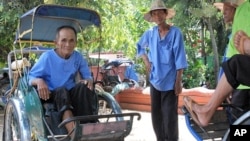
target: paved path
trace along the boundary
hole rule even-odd
[[[131,131],[130,135],[125,138],[125,141],[156,141],[154,133],[151,122],[151,116],[149,112],[138,112],[141,114],[141,120],[134,119],[132,131]],[[179,141],[196,141],[188,130],[186,126],[185,125],[185,120],[183,115],[179,115]],[[132,112],[129,110],[123,110],[123,112]],[[133,112],[137,112],[139,111],[131,111]]]
[[[125,141],[156,141],[155,138],[151,123],[151,117],[149,112],[143,112],[127,110],[123,110],[123,112],[139,112],[141,115],[141,120],[138,121],[136,117],[134,120],[132,130],[130,134],[125,138]],[[180,138],[179,136],[179,141],[195,141],[195,140],[190,133],[185,125],[185,121],[184,116],[180,115],[179,116],[179,132]],[[3,115],[4,117],[3,110],[0,110],[0,141],[2,141],[3,120]]]

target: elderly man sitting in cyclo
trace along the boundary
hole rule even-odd
[[[93,81],[87,61],[83,57],[80,53],[74,50],[76,46],[77,42],[77,32],[73,27],[69,26],[62,26],[57,29],[56,37],[54,42],[56,47],[52,50],[50,50],[42,54],[39,59],[34,65],[31,69],[29,75],[29,84],[34,86],[37,88],[38,94],[41,100],[42,104],[47,103],[54,103],[55,110],[59,112],[59,119],[63,120],[75,116],[90,115],[97,114],[97,109],[96,103],[97,98],[93,90]],[[68,133],[72,132],[75,124],[71,122],[65,125]],[[79,84],[74,81],[77,74],[79,72],[82,78],[79,80]]]

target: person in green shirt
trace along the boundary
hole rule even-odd
[[[236,8],[244,2],[246,1],[244,0],[225,0],[222,2],[218,2],[214,3],[214,6],[220,10],[223,13],[223,17],[224,23],[230,26],[232,26],[234,17],[236,10]],[[250,90],[247,88],[242,90],[240,89],[235,89],[229,97],[228,96],[227,102],[228,102],[244,110],[244,109],[248,110],[250,106],[249,105],[248,99]],[[244,111],[242,112],[238,110],[236,110],[231,107],[227,107],[227,113],[229,122],[232,123],[243,113],[244,113]],[[227,56],[229,43],[225,49],[225,50],[222,62],[223,62],[229,59],[231,57]],[[218,82],[224,72],[221,66],[220,69],[218,77]],[[229,41],[231,37],[233,35],[230,33],[228,37]],[[244,94],[244,96],[241,96],[241,94]]]
[[[250,88],[249,86],[241,85],[234,90],[233,91],[231,95],[231,104],[232,104],[237,107],[242,109],[243,111],[233,108],[230,108],[230,111],[234,118],[231,120],[231,124],[233,122],[246,111],[248,111],[250,108]],[[248,1],[244,3],[237,7],[237,10],[234,17],[234,21],[232,27],[232,37],[234,37],[235,36],[237,31],[244,31],[249,34],[250,34],[250,21],[245,17],[249,17],[250,12],[249,14],[248,8],[250,7],[250,2]],[[236,48],[234,43],[233,40],[230,40],[228,46],[228,48],[226,56],[227,58],[231,58],[234,55],[239,53],[238,49]]]
[[[232,37],[229,42],[228,54],[231,55],[229,60],[223,63],[223,68],[225,73],[222,76],[216,88],[214,93],[208,103],[201,105],[194,102],[190,97],[186,96],[183,98],[185,106],[189,112],[192,118],[198,125],[203,126],[207,126],[213,115],[217,109],[221,104],[229,95],[235,89],[241,84],[244,84],[250,86],[250,80],[248,76],[250,73],[250,66],[246,63],[250,63],[250,36],[249,38],[250,32],[250,22],[245,18],[250,16],[250,0],[249,0],[237,7],[234,19],[232,30]],[[243,97],[246,95],[242,94],[239,96]]]
[[[223,16],[223,20],[225,24],[229,26],[228,30],[230,31],[229,35],[228,36],[228,42],[231,37],[231,26],[232,26],[235,13],[236,9],[244,0],[225,0],[222,2],[217,2],[213,4],[214,6],[222,12]],[[227,55],[226,57],[227,52],[228,44],[225,49],[223,59],[222,57],[222,62],[226,61],[227,59],[228,61]],[[223,70],[220,66],[220,69],[218,77],[218,82],[221,77],[223,73]]]

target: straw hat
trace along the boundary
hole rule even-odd
[[[166,8],[166,7],[163,1],[161,0],[154,0],[151,4],[150,11],[149,11],[145,14],[144,15],[144,19],[149,22],[153,22],[152,21],[151,13],[150,12],[154,10],[165,9],[166,9],[168,13],[166,17],[166,19],[169,19],[175,16],[175,10],[170,8]]]
[[[227,4],[232,6],[236,8],[238,6],[244,2],[246,1],[244,0],[223,0],[225,1],[221,2],[214,3],[214,6],[220,10],[223,11],[224,4]]]

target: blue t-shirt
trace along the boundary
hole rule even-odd
[[[177,73],[177,70],[186,68],[187,66],[186,54],[184,46],[183,36],[180,29],[174,26],[171,26],[168,33],[165,37],[161,39],[158,30],[158,26],[154,26],[154,27],[146,31],[142,36],[137,44],[137,56],[140,56],[144,54],[148,54],[147,55],[151,64],[151,70],[149,78],[150,83],[158,90],[162,91],[173,90]]]
[[[80,73],[82,78],[87,79],[92,79],[89,67],[87,62],[79,52],[75,51],[74,50],[72,54],[69,59],[64,59],[57,55],[57,54],[54,49],[45,52],[41,55],[39,59],[31,69],[29,75],[29,83],[31,86],[31,81],[36,78],[42,78],[47,84],[49,88],[49,90],[53,91],[55,89],[59,87],[66,87],[68,90],[75,86],[76,83],[75,80],[78,71]]]

